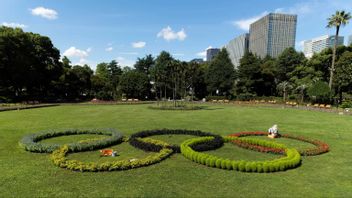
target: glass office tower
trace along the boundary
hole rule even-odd
[[[250,25],[249,48],[248,50],[262,58],[268,55],[275,58],[283,52],[287,48],[295,46],[296,26],[297,22],[297,15],[282,14],[276,13],[270,13]]]

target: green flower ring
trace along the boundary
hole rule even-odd
[[[20,140],[19,145],[26,150],[31,152],[44,153],[50,153],[57,149],[63,145],[57,144],[40,143],[42,140],[61,136],[74,135],[88,134],[105,135],[110,136],[102,139],[97,139],[90,141],[84,141],[75,143],[71,143],[67,145],[71,151],[75,152],[80,151],[97,150],[95,149],[103,148],[122,142],[122,138],[123,138],[122,134],[113,129],[93,129],[89,130],[71,129],[65,130],[52,130],[38,133],[34,134],[30,134],[25,136]]]
[[[256,140],[245,138],[241,138],[241,141],[248,142],[256,141],[256,143],[264,146],[269,145],[273,145],[278,148],[285,149],[285,157],[277,159],[265,161],[249,161],[239,160],[241,161],[227,159],[204,153],[198,152],[192,149],[192,146],[210,141],[214,138],[212,137],[201,137],[185,140],[181,145],[181,153],[187,158],[197,163],[202,164],[207,166],[230,170],[235,170],[245,172],[256,172],[263,173],[280,171],[284,171],[288,169],[294,168],[300,165],[301,161],[301,156],[297,150],[293,148],[288,148],[284,145],[263,140]],[[228,142],[239,139],[238,137],[224,137],[224,142]]]
[[[298,149],[298,151],[301,155],[306,156],[312,156],[322,154],[328,152],[329,152],[329,145],[326,143],[319,140],[310,139],[302,136],[298,136],[287,134],[282,134],[278,137],[283,138],[293,139],[295,140],[305,142],[311,144],[312,144],[316,147],[312,148],[304,149]],[[269,146],[264,146],[253,144],[248,143],[244,143],[240,141],[243,138],[240,138],[231,142],[235,144],[240,147],[248,149],[255,150],[261,152],[268,152],[272,153],[281,154],[285,151],[284,150],[279,148],[273,148]],[[258,136],[267,136],[267,132],[240,132],[229,135],[231,137],[239,137]]]
[[[173,153],[173,150],[165,147],[163,147],[160,151],[141,159],[137,159],[133,161],[131,160],[122,160],[110,161],[101,163],[91,162],[83,162],[76,160],[70,160],[65,157],[72,152],[67,145],[63,145],[63,146],[53,152],[50,157],[54,164],[60,167],[75,171],[79,171],[83,172],[85,171],[92,172],[103,171],[107,171],[126,170],[151,165],[159,162],[165,159]],[[157,140],[157,142],[153,139],[153,143],[158,145],[169,146],[167,143]],[[143,141],[149,141],[148,139]]]

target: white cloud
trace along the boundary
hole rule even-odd
[[[29,27],[27,25],[16,23],[11,22],[13,23],[11,23],[3,22],[2,25],[7,27],[18,28],[16,27],[21,28],[23,29]]]
[[[105,51],[110,52],[113,50],[113,47],[109,47],[105,49]]]
[[[208,47],[203,51],[196,53],[196,55],[202,57],[205,61],[206,55],[206,51],[211,48],[213,47],[211,46]]]
[[[92,51],[92,48],[90,47],[88,48],[87,49],[86,51],[88,52],[88,53]]]
[[[91,50],[91,48],[89,48],[86,50],[82,50],[78,49],[73,46],[72,46],[63,53],[63,56],[72,57],[78,57],[82,59],[86,57],[88,57],[89,53]]]
[[[38,8],[30,9],[32,15],[36,16],[40,16],[47,19],[52,20],[57,19],[58,15],[57,11],[55,11],[55,10],[42,7],[36,7]]]
[[[134,42],[131,44],[133,48],[144,48],[146,46],[146,42],[140,41],[138,42]]]
[[[82,66],[89,63],[87,59],[83,58],[81,58],[80,57],[79,62],[78,62],[73,65],[78,65]]]
[[[174,40],[178,40],[183,41],[187,37],[186,33],[183,28],[180,31],[176,32],[173,31],[170,26],[166,26],[168,27],[162,29],[157,35],[158,38],[161,37],[167,41]]]
[[[126,59],[126,58],[120,56],[116,58],[116,61],[120,64],[118,65],[132,67],[135,63],[135,61]]]
[[[264,12],[259,15],[255,16],[245,19],[237,20],[232,22],[232,24],[241,29],[247,31],[249,30],[250,24],[251,24],[259,19],[264,16],[268,14],[268,12],[266,11]]]

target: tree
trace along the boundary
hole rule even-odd
[[[150,74],[150,69],[154,66],[155,62],[155,61],[152,55],[150,54],[148,55],[147,55],[143,58],[138,58],[134,66],[134,67],[137,71],[142,72],[148,75]]]
[[[291,91],[293,87],[292,86],[288,81],[284,81],[280,83],[277,86],[277,90],[282,93],[283,97],[283,101],[286,101],[288,93]]]
[[[151,71],[155,64],[155,61],[154,57],[150,54],[148,55],[147,55],[143,58],[138,58],[134,66],[134,67],[136,70],[137,71],[144,73],[148,76],[148,81],[151,82],[152,80],[152,78]],[[148,98],[152,98],[152,86],[149,82],[148,87]],[[153,91],[155,91],[154,88]]]
[[[351,18],[351,14],[344,11],[336,11],[336,13],[329,18],[328,19],[328,23],[327,28],[330,28],[335,27],[336,29],[334,45],[333,52],[332,61],[330,71],[329,87],[331,91],[332,88],[333,78],[335,67],[336,52],[337,44],[338,40],[339,30],[341,26],[345,26],[349,21]]]
[[[118,98],[120,96],[118,88],[120,77],[122,73],[122,69],[121,68],[115,60],[114,60],[109,63],[100,63],[97,65],[94,79],[93,83],[94,93],[96,97],[99,96],[98,98],[107,100],[114,99]],[[100,90],[95,89],[100,86]]]
[[[168,52],[164,51],[162,51],[157,57],[155,61],[155,65],[152,69],[151,74],[157,88],[159,88],[160,98],[162,98],[164,92],[164,97],[167,98],[167,90],[172,88],[171,82],[172,84],[172,82],[169,76],[171,71],[170,64],[174,59]]]
[[[345,92],[352,91],[352,52],[346,52],[342,54],[342,55],[339,59],[336,65],[336,77],[334,80],[334,81],[337,86],[338,92],[340,99],[341,102],[342,100],[342,92]]]
[[[259,86],[256,89],[257,95],[261,95],[270,96],[275,95],[276,83],[277,68],[275,64],[275,59],[272,58],[268,56],[269,57],[264,58],[261,65],[260,64],[261,79],[256,82],[258,83],[255,83]]]
[[[305,64],[306,60],[306,59],[303,53],[301,51],[300,53],[295,50],[295,49],[291,47],[286,49],[278,56],[276,63],[278,72],[278,81],[280,82],[289,80],[289,78],[288,73],[292,72],[295,68],[296,66],[300,65]]]
[[[298,65],[292,72],[287,75],[290,77],[289,81],[293,86],[300,96],[302,103],[304,100],[304,98],[306,94],[307,89],[313,85],[311,84],[313,84],[318,81],[321,80],[323,75],[321,71],[316,71],[313,67],[304,65]]]
[[[236,87],[236,93],[239,94],[257,94],[258,88],[260,83],[262,83],[261,74],[261,61],[259,57],[250,52],[247,52],[240,60],[240,64],[238,68],[237,74],[238,77]]]
[[[210,93],[214,93],[218,92],[222,95],[229,95],[234,83],[235,72],[234,67],[229,57],[227,50],[224,48],[220,50],[220,51],[214,58],[210,63],[206,76],[207,89]]]
[[[54,88],[53,82],[58,80],[63,70],[62,64],[60,62],[60,53],[58,49],[54,47],[49,37],[27,32],[23,32],[21,28],[12,28],[1,26],[0,29],[0,91],[8,97],[8,98],[16,100],[43,100],[53,94]]]
[[[148,87],[149,83],[148,76],[144,73],[140,72],[136,70],[133,70],[126,72],[121,75],[120,86],[121,91],[126,94],[127,98],[132,98],[145,99],[148,93]]]
[[[328,83],[322,81],[318,81],[314,83],[313,86],[310,87],[307,92],[309,96],[314,102],[321,103],[330,103],[330,99],[331,93]]]

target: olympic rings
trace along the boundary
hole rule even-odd
[[[215,167],[223,169],[234,170],[245,172],[257,172],[261,173],[281,171],[297,167],[301,162],[301,155],[317,155],[329,151],[329,146],[325,143],[317,140],[313,140],[303,137],[284,134],[280,137],[294,139],[310,143],[316,145],[316,148],[301,150],[297,150],[294,148],[289,148],[282,144],[259,139],[247,138],[244,136],[263,136],[268,134],[264,132],[243,132],[237,133],[224,137],[206,132],[190,130],[179,130],[169,129],[142,131],[131,135],[129,139],[123,137],[122,134],[112,129],[98,130],[88,130],[68,129],[70,130],[51,131],[28,135],[22,138],[19,143],[25,150],[33,152],[51,153],[51,158],[54,164],[60,167],[76,171],[105,171],[124,170],[146,166],[157,163],[165,159],[175,152],[177,153],[181,152],[185,157],[195,162],[211,167]],[[65,157],[69,154],[75,152],[95,150],[118,144],[124,141],[128,142],[133,146],[142,150],[154,153],[142,159],[109,161],[101,163],[90,162],[88,163],[75,160],[70,160]],[[263,161],[240,161],[225,159],[201,152],[219,148],[226,142],[231,142],[240,147],[263,152],[269,152],[277,154],[282,154],[285,156],[278,159]],[[40,141],[49,138],[68,135],[78,135],[81,134],[89,134],[108,135],[109,137],[101,139],[84,140],[79,142],[64,145],[40,143]],[[171,145],[162,141],[148,138],[150,135],[178,134],[200,136],[199,138],[194,138],[186,140],[180,146],[176,145]]]

